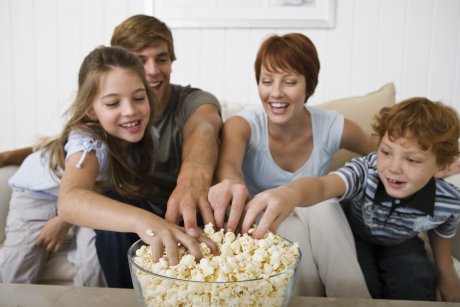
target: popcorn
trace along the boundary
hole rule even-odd
[[[133,272],[140,284],[145,303],[149,306],[219,306],[223,305],[232,306],[279,306],[286,304],[290,293],[286,294],[286,290],[291,292],[294,281],[292,269],[296,266],[299,256],[298,243],[291,244],[269,231],[263,239],[257,240],[252,238],[253,228],[246,234],[236,234],[232,232],[214,231],[212,224],[207,224],[204,230],[205,235],[218,244],[220,255],[214,256],[203,242],[199,246],[204,257],[197,263],[195,257],[189,254],[183,246],[179,246],[180,263],[171,267],[165,252],[158,262],[154,262],[149,248],[144,245],[137,250],[133,261],[142,268],[156,274],[149,274],[132,267]]]

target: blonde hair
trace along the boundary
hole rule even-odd
[[[152,188],[148,177],[153,169],[154,157],[154,143],[151,129],[156,107],[156,101],[149,88],[142,63],[137,56],[120,47],[106,47],[102,46],[95,49],[86,56],[80,68],[78,79],[78,89],[77,96],[72,104],[65,114],[68,119],[61,133],[53,139],[43,141],[39,144],[38,148],[49,154],[49,166],[53,173],[59,177],[61,172],[65,167],[65,154],[64,147],[71,131],[77,131],[100,140],[107,148],[109,176],[106,182],[97,182],[97,187],[101,189],[109,188],[124,196],[137,198],[143,195]],[[97,121],[93,121],[87,114],[92,108],[95,98],[98,93],[102,77],[115,68],[120,68],[132,71],[139,75],[146,90],[147,99],[150,106],[150,116],[144,136],[139,142],[129,144],[128,152],[129,158],[121,154],[120,143],[118,139],[108,134]]]
[[[431,150],[436,157],[437,165],[442,166],[453,163],[459,157],[459,147],[460,127],[458,115],[454,109],[445,105],[440,102],[434,102],[422,97],[415,97],[399,103],[391,107],[385,107],[375,116],[373,124],[374,134],[381,140],[387,132],[391,141],[400,137],[414,137],[417,141],[423,150]]]

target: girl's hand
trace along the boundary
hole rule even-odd
[[[246,205],[244,218],[242,224],[242,232],[247,232],[254,224],[259,214],[263,213],[263,214],[252,236],[257,239],[263,238],[268,229],[275,233],[276,230],[281,223],[293,210],[296,205],[297,205],[295,195],[297,193],[287,186],[283,186],[278,188],[268,190],[258,194]]]
[[[249,192],[246,186],[240,182],[226,179],[210,188],[208,195],[208,200],[213,210],[216,224],[216,229],[223,229],[227,211],[230,205],[230,211],[226,226],[226,230],[235,232],[238,227],[241,216],[242,216],[245,205],[249,197]]]
[[[55,216],[46,222],[41,231],[36,241],[36,246],[43,246],[50,252],[56,252],[60,249],[61,245],[64,240],[71,225],[63,221],[59,216]]]
[[[449,274],[439,277],[437,285],[437,289],[439,293],[441,300],[445,302],[460,302],[460,280],[455,271],[451,270],[453,271]]]
[[[179,263],[179,258],[178,245],[179,243],[188,249],[189,253],[195,256],[196,261],[202,259],[202,254],[200,248],[199,243],[203,242],[208,246],[213,254],[217,254],[218,248],[215,242],[201,234],[196,238],[192,237],[185,233],[184,229],[161,218],[161,227],[155,226],[151,228],[145,228],[137,233],[143,241],[151,246],[151,250],[154,261],[158,261],[163,255],[163,251],[165,251],[169,259],[169,265],[175,265]],[[154,229],[160,229],[155,233]]]

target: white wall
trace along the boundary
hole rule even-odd
[[[260,43],[269,33],[301,32],[309,36],[317,46],[322,64],[318,88],[310,103],[314,104],[320,102],[352,95],[360,95],[375,90],[388,81],[395,81],[398,101],[413,96],[426,96],[432,99],[439,99],[460,109],[460,0],[338,0],[336,27],[330,30],[312,29],[173,29],[178,60],[173,65],[173,82],[192,85],[212,92],[220,99],[235,103],[258,104],[257,90],[252,69],[254,57]],[[1,103],[0,122],[0,151],[31,144],[37,135],[48,135],[57,133],[60,129],[62,113],[71,101],[76,89],[77,73],[83,57],[95,46],[109,43],[113,27],[130,15],[145,12],[145,0],[0,0],[0,99]]]

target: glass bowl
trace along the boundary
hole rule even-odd
[[[260,278],[241,281],[229,282],[215,282],[195,281],[168,277],[151,272],[138,265],[135,261],[136,251],[145,244],[142,240],[138,240],[130,248],[128,252],[128,258],[131,275],[139,306],[287,306],[293,293],[299,264],[302,256],[299,248],[297,258],[293,267],[278,273]],[[291,245],[293,243],[284,239]]]

